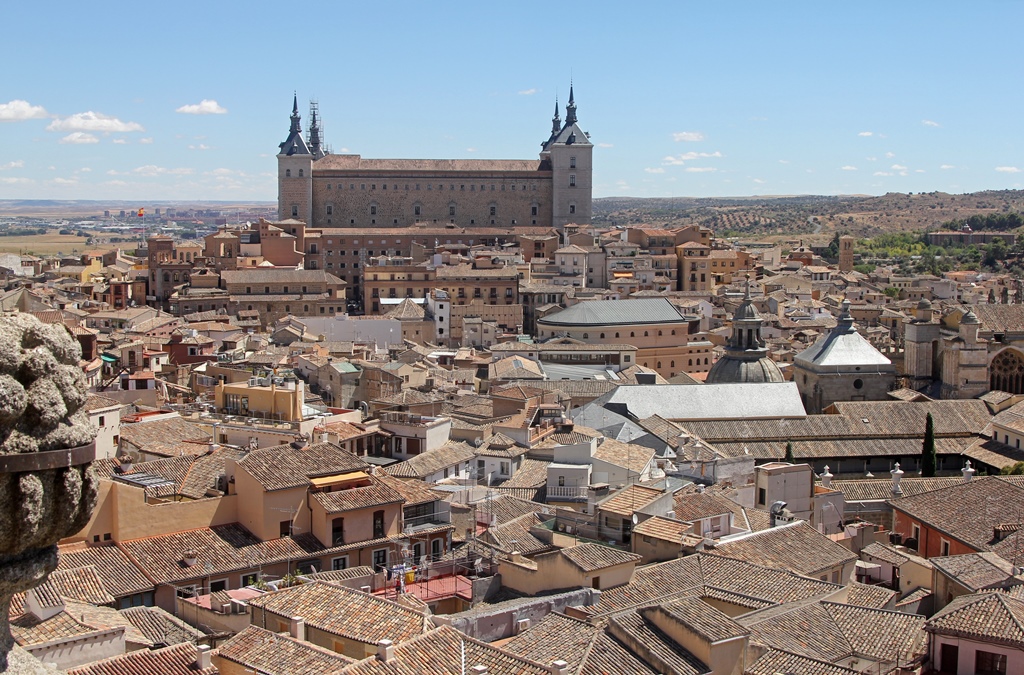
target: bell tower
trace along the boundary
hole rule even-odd
[[[278,156],[279,207],[278,220],[294,219],[303,221],[309,226],[313,226],[312,217],[312,168],[314,156],[302,134],[296,94],[293,100],[290,129],[287,139],[281,144]]]

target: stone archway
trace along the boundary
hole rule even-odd
[[[1024,393],[1024,354],[1013,348],[1001,351],[991,360],[989,368],[990,384],[990,389],[1004,391],[1014,394]]]

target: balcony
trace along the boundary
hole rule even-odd
[[[449,510],[439,510],[435,512],[412,517],[406,516],[403,520],[403,534],[414,534],[421,531],[427,530],[446,525],[451,524],[451,515]]]
[[[558,500],[587,500],[588,496],[588,487],[552,486],[547,486],[547,498]]]

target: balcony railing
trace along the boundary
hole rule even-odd
[[[557,499],[587,499],[588,495],[588,487],[552,486],[548,485],[547,488],[547,497]]]

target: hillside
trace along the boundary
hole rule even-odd
[[[593,222],[598,225],[618,225],[642,223],[673,226],[700,224],[713,229],[718,236],[782,235],[793,234],[831,236],[837,229],[862,238],[884,233],[936,229],[941,223],[978,214],[1024,211],[1024,191],[1006,190],[955,195],[939,192],[913,194],[891,193],[880,196],[797,196],[722,198],[642,198],[617,197],[594,199]]]

